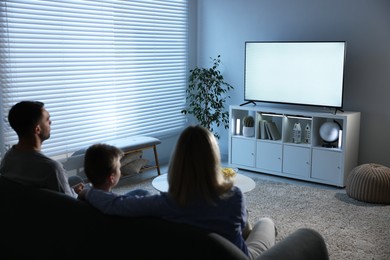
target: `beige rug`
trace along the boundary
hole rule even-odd
[[[256,185],[255,189],[245,194],[249,211],[249,218],[252,223],[261,217],[266,216],[273,218],[278,228],[277,242],[300,227],[308,227],[319,231],[325,239],[329,252],[331,260],[343,260],[347,259],[356,260],[360,259],[365,260],[390,260],[390,205],[384,205],[370,204],[354,200],[346,195],[345,189],[331,190],[264,180],[255,178]],[[152,179],[141,181],[135,184],[128,178],[125,182],[121,182],[116,191],[119,193],[123,193],[133,188],[144,188],[154,193],[158,193],[151,185]]]

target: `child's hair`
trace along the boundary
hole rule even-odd
[[[108,176],[113,173],[116,169],[117,163],[117,158],[121,159],[123,156],[123,151],[116,147],[111,145],[99,143],[92,145],[86,150],[84,160],[84,170],[86,175],[90,182],[94,185],[99,185],[103,184],[106,180]]]

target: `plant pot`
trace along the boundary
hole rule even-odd
[[[248,137],[252,137],[254,136],[255,128],[253,127],[245,127],[244,125],[243,130],[243,136]]]

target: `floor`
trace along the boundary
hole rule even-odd
[[[268,174],[239,169],[239,173],[243,174],[249,177],[266,180],[278,182],[288,183],[297,185],[301,185],[315,187],[323,189],[334,190],[340,190],[343,188],[336,187],[334,186],[298,180],[283,177],[275,176]],[[153,178],[157,176],[157,170],[150,170],[134,176],[128,177],[120,181],[119,185],[124,184],[130,182],[140,182],[146,179]],[[167,173],[168,165],[160,165],[161,174]],[[228,164],[223,161],[222,165],[227,166]]]

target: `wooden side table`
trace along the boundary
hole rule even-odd
[[[121,149],[125,154],[133,152],[140,151],[147,149],[153,149],[155,161],[155,165],[145,165],[142,169],[141,167],[141,172],[146,170],[157,169],[158,176],[161,175],[159,163],[158,159],[158,155],[156,146],[162,142],[159,139],[147,136],[133,136],[131,137],[125,138],[106,141],[101,141],[104,143],[115,146]],[[84,156],[86,148],[77,151],[63,163],[64,167],[68,171],[76,171],[76,174],[86,180],[86,177],[83,171]]]
[[[162,142],[159,139],[147,136],[134,136],[126,138],[113,140],[112,141],[108,141],[105,143],[115,146],[119,148],[126,154],[144,150],[149,149],[153,149],[155,160],[155,165],[145,165],[141,170],[141,172],[146,170],[157,169],[158,175],[160,176],[161,175],[160,168],[158,160],[158,155],[156,146]]]

